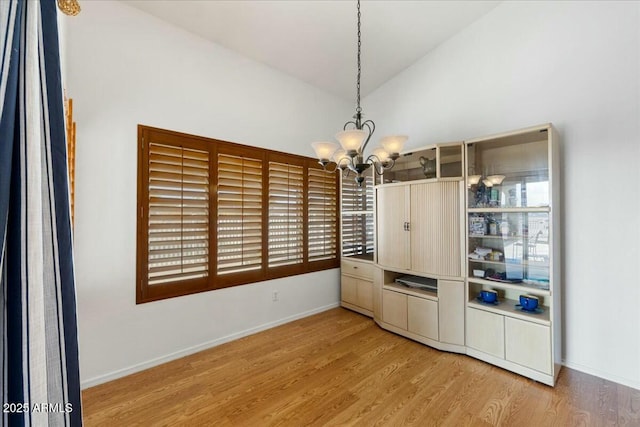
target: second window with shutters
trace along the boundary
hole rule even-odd
[[[339,267],[338,236],[337,175],[324,172],[313,159],[143,126],[139,126],[137,268],[137,303],[144,302],[330,268]]]

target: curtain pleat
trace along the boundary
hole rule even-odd
[[[2,359],[2,425],[49,426],[76,426],[82,424],[80,397],[75,289],[62,92],[55,0],[26,1],[20,0],[1,0],[0,5],[0,46],[2,50],[0,92],[0,234],[2,249],[0,284],[2,289],[0,328],[1,335],[0,350]]]

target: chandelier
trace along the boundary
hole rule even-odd
[[[342,171],[345,177],[351,172],[355,172],[355,179],[360,187],[364,179],[363,173],[373,166],[377,174],[381,175],[384,171],[392,168],[402,148],[408,137],[403,135],[383,137],[380,142],[382,146],[375,149],[370,155],[365,158],[365,149],[375,130],[375,123],[371,120],[363,120],[362,109],[360,105],[361,53],[361,23],[360,0],[357,0],[357,81],[356,90],[357,94],[355,115],[352,120],[346,122],[343,127],[343,131],[339,132],[335,137],[340,142],[341,150],[335,142],[324,141],[311,143],[323,169],[331,172]],[[332,161],[336,167],[332,170],[326,168]]]

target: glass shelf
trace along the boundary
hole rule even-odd
[[[542,211],[520,211],[499,211],[483,212],[475,211],[468,213],[468,267],[469,275],[481,278],[491,279],[503,283],[531,283],[549,287],[550,267],[549,213]]]
[[[487,208],[548,207],[550,203],[549,168],[548,135],[546,130],[525,133],[487,141],[467,144],[467,174],[468,208]]]
[[[394,167],[390,170],[385,172],[383,176],[383,183],[401,182],[418,180],[442,178],[462,178],[463,174],[463,147],[462,143],[450,143],[448,144],[437,144],[432,146],[420,148],[413,151],[402,154],[396,161]]]

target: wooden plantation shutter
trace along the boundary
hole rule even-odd
[[[222,275],[261,269],[262,263],[262,160],[253,158],[219,153],[218,158],[218,186],[217,199],[218,203],[217,236],[217,275]]]
[[[373,211],[373,199],[374,195],[372,190],[373,184],[373,179],[370,173],[366,175],[362,186],[358,186],[352,174],[342,178],[342,188],[341,192],[342,212],[356,212]]]
[[[205,151],[150,142],[148,152],[148,285],[153,285],[205,277],[209,275],[209,153]]]
[[[342,219],[342,227],[341,234],[342,240],[343,256],[363,255],[364,254],[373,253],[374,224],[373,219],[373,214],[358,213],[360,214],[343,214]]]
[[[302,166],[270,161],[269,165],[268,248],[268,267],[276,267],[303,263],[304,213],[304,178]]]
[[[310,158],[138,125],[138,187],[136,301],[140,303],[326,269],[339,267],[338,240],[337,174],[325,173]]]
[[[374,183],[371,174],[367,174],[363,186],[358,186],[352,174],[342,178],[342,189],[341,193],[342,223],[341,235],[342,241],[342,255],[347,256],[360,255],[373,253],[374,225],[373,216],[370,212],[373,211],[373,203],[374,191],[372,191]]]
[[[337,200],[336,175],[315,167],[308,167],[308,211],[307,218],[308,242],[307,246],[309,262],[333,259],[337,258]]]

